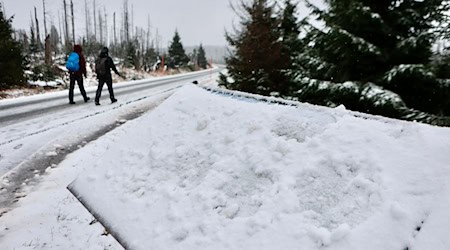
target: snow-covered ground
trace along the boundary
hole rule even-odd
[[[200,72],[182,75],[178,82],[178,76],[169,76],[158,79],[142,82],[151,86],[144,89],[135,84],[141,81],[124,83],[119,87],[115,87],[118,103],[108,104],[107,90],[104,90],[102,106],[95,106],[93,102],[83,103],[77,87],[75,91],[77,104],[72,106],[67,103],[67,90],[28,97],[22,97],[0,101],[0,249],[123,249],[109,236],[102,236],[103,228],[97,223],[89,225],[93,218],[67,190],[67,185],[75,179],[79,173],[85,171],[89,166],[75,166],[68,168],[60,168],[59,164],[66,154],[83,147],[103,133],[114,128],[145,111],[154,108],[172,93],[173,89],[191,82],[190,77],[197,80],[203,85],[211,84],[218,75],[207,70],[204,74]],[[17,120],[3,121],[4,115],[9,116],[13,110],[26,113]],[[34,109],[49,111],[27,114],[27,108],[34,113]],[[88,87],[87,92],[92,94],[96,87]],[[137,91],[132,91],[126,86],[136,86]],[[10,109],[10,105],[21,105],[16,109]],[[150,87],[161,82],[167,82],[154,87]],[[24,182],[17,183],[17,179]]]
[[[193,85],[180,88],[161,104],[141,117],[128,122],[71,154],[57,168],[49,168],[36,189],[18,201],[18,207],[0,217],[0,247],[6,249],[122,249],[111,236],[101,236],[103,229],[98,223],[88,225],[93,218],[65,188],[74,180],[71,187],[102,219],[122,242],[131,248],[140,249],[397,249],[450,249],[450,185],[450,129],[356,114],[341,107],[331,109],[302,104],[291,106],[276,105],[243,98],[226,96],[209,92]],[[155,106],[162,100],[155,97]]]

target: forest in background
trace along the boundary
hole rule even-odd
[[[175,29],[173,37],[168,47],[164,48],[161,43],[162,39],[157,28],[152,28],[149,19],[146,27],[140,27],[134,24],[133,15],[133,8],[127,0],[123,0],[123,11],[119,13],[108,13],[105,8],[97,6],[95,0],[86,1],[61,0],[62,12],[58,13],[57,20],[48,20],[48,14],[46,10],[46,0],[41,0],[43,13],[38,13],[36,7],[30,15],[30,25],[29,30],[16,30],[11,26],[13,17],[7,17],[0,3],[1,27],[1,34],[0,61],[2,72],[10,72],[0,76],[0,89],[5,89],[28,86],[29,81],[51,81],[65,78],[64,65],[69,53],[73,51],[74,44],[81,45],[87,61],[92,64],[103,47],[109,47],[111,55],[121,67],[143,72],[163,72],[171,74],[181,71],[192,71],[209,68],[211,58],[207,59],[206,51],[202,44],[196,47],[184,47],[179,33]],[[83,33],[75,34],[78,29],[76,20],[81,18],[80,16],[74,17],[74,8],[84,11],[85,24]],[[220,48],[207,46],[206,48],[212,55],[220,57],[224,49]]]
[[[439,0],[418,1],[414,0],[325,0],[326,8],[322,9],[307,0],[303,0],[311,14],[303,19],[298,19],[298,2],[291,0],[278,1],[266,0],[247,0],[233,7],[241,20],[235,30],[228,31],[227,36],[231,54],[226,58],[228,73],[221,75],[220,84],[226,88],[259,94],[279,97],[332,107],[343,105],[350,110],[412,121],[418,121],[437,125],[450,126],[450,48],[448,44],[450,36],[449,1]]]

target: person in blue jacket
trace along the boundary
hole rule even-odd
[[[75,71],[73,71],[69,70],[70,77],[69,94],[69,103],[71,104],[75,104],[74,99],[74,91],[75,83],[76,81],[78,85],[82,96],[85,102],[89,101],[90,99],[87,95],[84,86],[83,80],[83,76],[86,77],[86,62],[84,57],[82,53],[82,47],[79,45],[74,45],[74,52],[78,54],[79,60],[79,70]]]

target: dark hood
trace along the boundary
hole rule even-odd
[[[109,51],[107,47],[105,47],[101,50],[100,57],[108,57],[108,55]]]
[[[74,52],[77,52],[78,54],[82,54],[82,47],[79,45],[74,45]]]

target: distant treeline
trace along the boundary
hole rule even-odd
[[[54,64],[63,64],[67,56],[72,50],[74,44],[80,44],[83,48],[83,52],[87,59],[93,61],[103,46],[109,47],[112,56],[120,60],[122,66],[147,71],[159,70],[163,67],[175,69],[184,68],[195,70],[208,67],[209,62],[202,44],[186,52],[181,41],[180,35],[176,30],[168,48],[161,48],[161,37],[156,29],[151,29],[150,20],[145,28],[133,25],[133,9],[129,7],[128,0],[123,0],[123,11],[120,15],[121,19],[116,18],[116,12],[112,13],[112,21],[105,9],[97,6],[95,0],[89,3],[85,0],[83,3],[70,0],[60,0],[63,7],[62,13],[58,13],[57,20],[47,20],[49,15],[46,11],[46,0],[42,0],[43,10],[42,16],[38,14],[35,7],[34,12],[30,14],[30,30],[14,30],[11,26],[12,17],[6,17],[2,7],[0,8],[1,14],[2,44],[8,42],[8,46],[0,46],[0,53],[13,53],[18,59],[14,62],[8,62],[8,68],[14,68],[14,76],[4,76],[0,80],[0,88],[8,88],[26,84],[26,77],[41,80],[48,80],[55,77],[57,69]],[[76,34],[76,24],[74,14],[74,8],[80,10],[84,6],[84,17],[86,21],[83,34]],[[2,73],[7,65],[6,60],[0,64]],[[24,71],[33,73],[24,76]]]

